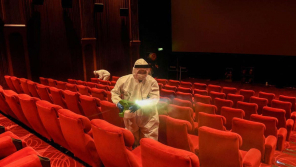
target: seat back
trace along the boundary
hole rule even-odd
[[[119,110],[117,106],[113,103],[106,101],[101,101],[100,103],[101,107],[101,111],[103,119],[108,122],[119,127],[124,127],[123,119],[120,117],[119,116]]]
[[[66,104],[63,98],[63,95],[62,90],[58,89],[54,87],[49,87],[50,94],[52,98],[53,103],[62,107],[63,108],[67,108]]]
[[[94,119],[98,119],[102,118],[101,113],[99,108],[100,106],[100,100],[97,98],[92,97],[83,95],[80,95],[80,104],[83,111],[83,112],[87,118],[91,120]]]
[[[206,126],[212,128],[220,130],[226,130],[225,126],[224,126],[226,123],[226,118],[220,115],[209,114],[204,112],[199,112],[198,121],[198,127]]]
[[[192,104],[192,94],[191,93],[187,93],[177,92],[176,94],[176,98],[182,99],[183,100],[187,100],[191,102]]]
[[[91,82],[95,83],[99,83],[99,79],[97,78],[91,78]]]
[[[193,94],[205,95],[206,97],[208,95],[207,90],[194,89],[193,92]]]
[[[289,102],[292,104],[291,108],[291,112],[295,111],[296,110],[295,106],[296,102],[296,98],[294,97],[281,95],[280,94],[279,99],[280,101],[284,101]]]
[[[67,79],[68,83],[73,84],[77,84],[76,80],[74,79]]]
[[[74,92],[78,92],[76,84],[67,83],[66,86],[66,90],[68,90]]]
[[[56,80],[49,78],[48,79],[48,85],[52,87],[56,87]]]
[[[82,85],[77,85],[78,92],[82,95],[87,95],[87,96],[91,95],[91,91],[90,87]]]
[[[226,124],[225,126],[227,130],[231,130],[232,128],[232,122],[234,118],[239,118],[243,119],[245,115],[244,111],[240,109],[238,109],[227,107],[222,107],[221,110],[221,115],[225,117],[226,119]]]
[[[68,109],[77,114],[84,115],[84,114],[81,107],[79,100],[79,95],[80,97],[79,93],[75,92],[70,92],[72,91],[65,90],[64,92],[63,90],[64,100],[66,104],[67,108]]]
[[[262,114],[263,116],[267,116],[274,117],[278,119],[277,129],[278,127],[278,129],[284,127],[282,128],[286,128],[286,123],[285,110],[276,108],[269,107],[265,106],[262,110]]]
[[[17,119],[17,118],[13,112],[11,110],[8,104],[7,103],[4,95],[3,92],[4,91],[2,86],[0,84],[0,110],[5,114],[11,116],[16,119]]]
[[[222,107],[224,106],[227,107],[232,107],[233,106],[233,102],[231,100],[227,100],[219,98],[215,98],[214,101],[215,106],[217,106],[217,114],[218,114],[222,113],[220,112]]]
[[[18,95],[22,110],[24,115],[30,124],[33,129],[38,133],[49,140],[51,139],[51,137],[48,133],[41,121],[38,111],[37,112],[36,102],[40,100],[40,99],[24,94],[20,94]]]
[[[90,88],[95,88],[96,87],[96,83],[92,82],[86,82],[86,86],[88,86]]]
[[[157,79],[155,80],[159,83],[163,83],[161,84],[166,85],[168,81],[166,80],[168,79]]]
[[[177,86],[165,85],[163,89],[170,90],[174,91],[174,93],[177,89]]]
[[[210,94],[210,96],[212,99],[212,101],[213,105],[215,100],[214,99],[216,98],[225,99],[226,96],[225,93],[213,92],[213,90]]]
[[[121,77],[116,76],[112,76],[112,81],[116,81]]]
[[[242,101],[244,100],[244,96],[240,95],[232,94],[228,94],[227,97],[228,100],[232,100],[233,102],[233,107],[237,107],[237,102]]]
[[[36,86],[37,92],[41,100],[45,100],[52,103],[52,100],[49,93],[49,87],[41,84],[36,84]]]
[[[169,116],[165,115],[159,115],[159,121],[158,136],[158,141],[162,143],[167,145],[167,130],[166,132],[167,126],[167,120]]]
[[[250,103],[239,101],[237,104],[237,108],[240,109],[242,109],[245,113],[245,117],[243,118],[249,120],[251,115],[253,114],[257,114],[258,106],[256,103]]]
[[[77,80],[76,81],[77,86],[78,85],[82,85],[86,86],[86,82],[85,81]]]
[[[15,92],[16,92],[16,90],[11,80],[11,76],[5,75],[4,77],[7,85],[8,85],[9,88]]]
[[[189,107],[192,108],[192,103],[190,101],[186,100],[178,99],[179,98],[174,98],[172,104],[185,107]]]
[[[179,149],[167,146],[156,141],[148,138],[143,138],[140,143],[141,143],[141,154],[143,167],[152,167],[150,166],[157,167],[169,166],[172,167],[199,167],[199,160],[197,156],[194,153]]]
[[[190,93],[192,94],[192,89],[191,88],[187,88],[179,86],[177,89],[177,92]]]
[[[39,98],[39,95],[37,91],[37,86],[36,85],[38,84],[32,81],[27,81],[28,89],[30,93],[31,96],[34,97],[35,97]]]
[[[199,156],[200,162],[203,166],[208,167],[216,167],[220,166],[231,167],[237,167],[242,166],[242,156],[239,150],[239,148],[242,144],[242,139],[239,135],[235,133],[218,130],[204,126],[199,128]]]
[[[68,83],[60,81],[56,81],[56,85],[57,83],[56,88],[64,90],[66,90],[66,84]]]
[[[111,86],[115,86],[116,85],[116,81],[111,81]]]
[[[106,90],[94,88],[91,88],[91,94],[92,96],[100,99],[101,100],[107,100],[107,97]]]
[[[232,132],[239,134],[242,138],[243,142],[240,148],[242,150],[247,151],[251,149],[251,148],[255,148],[259,150],[261,152],[261,156],[262,160],[264,160],[265,146],[265,135],[264,137],[265,126],[263,123],[246,120],[237,118],[234,118],[232,122]]]
[[[110,86],[111,82],[110,84],[110,81],[100,80],[100,84]]]
[[[179,87],[188,88],[192,88],[192,83],[190,82],[182,82],[181,80]]]
[[[266,107],[268,103],[268,99],[264,98],[260,98],[253,96],[251,97],[249,102],[251,103],[255,103],[259,106],[258,107],[257,113],[259,114],[262,114],[262,110],[265,105]]]
[[[163,97],[167,97],[171,99],[175,98],[175,91],[163,89],[161,89],[160,92],[160,96]]]
[[[21,87],[24,93],[28,95],[31,95],[29,89],[28,88],[27,79],[23,78],[21,78],[20,81]]]
[[[43,77],[39,77],[40,83],[40,84],[48,86],[49,85],[48,80],[48,79]]]
[[[109,91],[109,89],[108,85],[96,84],[96,88],[101,89],[105,89],[103,90]]]
[[[191,125],[193,128],[194,126],[193,116],[193,112],[192,108],[188,107],[183,107],[171,104],[168,107],[168,115],[173,118],[177,119],[184,120],[188,121]]]
[[[243,95],[244,97],[244,102],[249,102],[251,97],[255,95],[255,91],[251,90],[240,89],[240,95]]]
[[[62,107],[57,105],[55,105],[47,101],[41,100],[36,102],[37,110],[41,121],[44,126],[44,127],[50,136],[54,141],[54,142],[71,151],[71,150],[62,133],[62,132],[59,120],[58,111],[60,109],[62,109]]]
[[[171,86],[175,86],[178,87],[180,83],[180,81],[176,80],[168,80],[168,83],[167,84]]]
[[[194,96],[194,100],[195,104],[197,102],[199,102],[207,104],[212,104],[212,98],[209,96],[196,94]]]
[[[217,110],[217,107],[215,105],[207,104],[199,102],[198,101],[195,105],[195,120],[198,120],[198,116],[200,112],[202,112],[210,114],[215,114]]]
[[[100,158],[95,147],[95,144],[93,139],[88,133],[91,129],[91,125],[90,120],[86,117],[75,113],[69,110],[65,109],[59,109],[58,112],[61,129],[64,137],[75,156],[92,166],[102,166]]]
[[[259,122],[264,124],[266,128],[265,133],[264,131],[264,136],[267,137],[270,135],[272,135],[276,137],[277,137],[278,132],[277,125],[278,121],[277,118],[268,116],[264,116],[255,114],[252,114],[250,118],[251,121]]]
[[[162,83],[158,83],[159,89],[160,91],[163,87],[163,84]]]
[[[12,76],[11,78],[10,76],[13,85],[16,90],[17,93],[24,93],[23,88],[22,90],[21,84],[19,78]]]
[[[228,94],[236,94],[237,93],[237,89],[233,87],[223,87],[222,90],[222,92],[226,94],[226,96],[227,98]]]
[[[278,100],[272,100],[271,105],[271,107],[276,108],[284,109],[286,112],[286,119],[292,118],[291,117],[291,109],[292,105],[291,102],[287,102]]]
[[[221,86],[217,85],[215,85],[209,84],[207,88],[208,88],[208,93],[211,93],[212,91],[215,92],[221,92],[221,88],[222,90]]]
[[[205,90],[207,90],[207,85],[202,83],[194,83],[193,86],[194,89]]]
[[[112,103],[113,103],[112,98],[111,100],[112,96],[112,95],[110,91],[106,91],[107,97],[107,101],[108,101]]]
[[[274,98],[275,100],[275,94],[273,93],[268,93],[260,91],[259,94],[259,98],[264,98],[268,99],[268,106],[271,106],[271,102]]]

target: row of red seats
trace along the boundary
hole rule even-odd
[[[47,157],[43,157],[38,153],[31,147],[27,147],[27,146],[26,142],[22,141],[19,137],[12,133],[13,132],[7,131],[5,133],[5,129],[4,127],[0,125],[0,166],[11,167],[46,167],[50,166],[50,161]]]

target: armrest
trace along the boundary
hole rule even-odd
[[[296,112],[295,111],[291,113],[291,119],[295,120],[296,118]]]
[[[17,151],[17,149],[14,144],[13,141],[13,140],[10,136],[6,136],[1,138],[0,139],[0,159],[2,159],[12,154]]]
[[[198,122],[194,122],[193,134],[197,135],[198,137]]]
[[[5,132],[6,128],[5,130],[5,127],[0,125],[0,134]]]
[[[265,140],[265,148],[264,161],[266,164],[270,164],[272,163],[272,159],[275,151],[277,142],[277,138],[275,136],[269,135]]]
[[[253,148],[248,151],[243,159],[243,167],[259,167],[261,162],[261,152],[257,149]]]
[[[289,126],[290,127],[292,128],[294,124],[294,121],[292,119],[288,119],[286,122],[287,130]]]
[[[278,137],[277,141],[278,139],[277,144],[277,150],[282,151],[285,149],[285,143],[287,135],[287,129],[285,128],[280,128],[278,131]]]

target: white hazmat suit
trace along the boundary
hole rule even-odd
[[[94,75],[99,76],[98,79],[99,79],[103,80],[108,81],[110,77],[110,73],[106,70],[102,70],[104,69],[100,70],[94,71]]]
[[[157,81],[152,77],[148,74],[150,70],[147,62],[143,59],[138,59],[135,63],[133,70],[133,74],[127,75],[122,77],[118,79],[115,86],[111,91],[113,103],[117,104],[121,100],[121,94],[123,95],[124,99],[133,102],[139,100],[150,101],[147,105],[143,106],[134,113],[131,113],[128,109],[124,114],[124,121],[126,129],[132,132],[135,138],[135,146],[139,145],[140,138],[150,138],[158,141],[158,133],[159,121],[158,112],[156,106],[159,100],[159,87]],[[147,71],[146,74],[138,74],[139,70],[143,70]]]

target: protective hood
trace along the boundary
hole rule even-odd
[[[147,62],[143,59],[138,59],[135,63],[133,69],[133,73],[132,71],[134,78],[138,80],[139,78],[138,71],[141,70],[145,70],[147,73],[142,77],[145,79],[150,71],[150,67]]]

